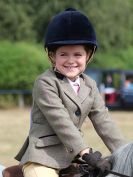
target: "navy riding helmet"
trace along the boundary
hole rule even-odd
[[[53,17],[53,18],[49,24],[45,35],[45,42],[44,47],[50,50],[52,47],[60,45],[65,45],[84,44],[89,45],[94,48],[97,48],[96,34],[92,25],[88,18],[82,13],[72,8],[69,8]]]

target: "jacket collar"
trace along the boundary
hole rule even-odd
[[[65,76],[58,71],[56,70],[57,69],[53,67],[53,70],[55,74],[58,79],[63,80]]]
[[[82,108],[82,104],[84,101],[88,96],[91,90],[92,89],[87,86],[86,85],[84,80],[80,77],[80,89],[78,95],[76,95],[76,94],[69,82],[65,77],[63,80],[61,80],[62,87],[64,91],[65,94],[74,102],[75,102],[75,105],[76,103],[81,110]]]
[[[83,101],[84,101],[89,94],[91,89],[91,87],[90,89],[87,85],[86,87],[85,80],[83,74],[80,75],[80,89],[78,95],[76,95],[75,91],[74,91],[66,77],[54,69],[55,74],[56,76],[60,81],[62,85],[62,87],[66,95],[74,102],[75,102],[80,108]]]

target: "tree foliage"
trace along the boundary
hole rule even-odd
[[[91,20],[96,30],[99,46],[103,50],[109,50],[111,46],[111,48],[126,48],[133,45],[133,35],[132,31],[133,27],[133,15],[132,10],[133,12],[132,0],[120,1],[122,0],[114,0],[110,1],[104,0],[73,0],[74,1],[69,0],[65,1],[61,0],[40,0],[36,1],[30,0],[0,0],[0,39],[8,39],[16,41],[17,40],[36,40],[37,42],[41,42],[45,33],[47,25],[52,17],[52,16],[68,7],[74,7],[79,10],[83,11]]]
[[[7,1],[0,1],[0,35],[0,39],[8,39],[14,41],[18,40],[22,40],[33,39],[35,34],[35,32],[33,29],[33,20],[27,12],[28,7],[25,8],[25,6],[21,4],[13,2],[14,1],[5,2]]]
[[[49,62],[46,56],[44,55],[43,50],[44,50],[40,45],[38,46],[20,42],[12,42],[2,41],[4,42],[0,42],[0,77],[1,75],[0,84],[0,88],[3,89],[32,89],[34,81],[39,74],[40,74],[49,67]]]
[[[92,62],[87,66],[93,68],[110,69],[133,70],[133,59],[132,61],[133,55],[133,51],[132,47],[130,47],[124,50],[122,49],[117,50],[113,49],[112,49],[109,51],[104,52],[104,51],[101,52],[97,51]]]
[[[17,42],[1,41],[0,44],[0,77],[1,75],[0,84],[0,89],[32,89],[34,81],[38,75],[45,71],[51,65],[46,54],[44,50],[43,45],[38,44],[34,44],[23,42]],[[88,65],[92,68],[94,67],[101,68],[106,68],[127,69],[132,69],[133,67],[133,59],[132,61],[133,56],[132,47],[131,47],[126,50],[112,50],[105,53],[103,52],[99,52],[97,51],[92,62]]]
[[[90,16],[91,17],[95,27],[96,27],[97,37],[98,35],[98,41],[100,45],[100,47],[106,49],[110,49],[110,47],[117,48],[126,48],[133,44],[133,36],[132,32],[133,24],[133,20],[132,22],[133,15],[132,10],[133,12],[133,6],[131,5],[132,1],[130,0],[125,1],[117,0],[108,1],[104,0],[101,1],[99,0],[96,1],[92,1],[91,4],[91,9],[94,9],[90,11],[90,14],[88,10],[88,16]]]

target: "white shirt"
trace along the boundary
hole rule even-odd
[[[70,84],[74,90],[76,94],[79,94],[77,93],[77,90],[79,90],[80,87],[80,79],[79,76],[77,78],[75,81],[73,81],[68,78],[67,78]],[[77,86],[79,86],[77,87]],[[79,88],[78,87],[79,87]]]

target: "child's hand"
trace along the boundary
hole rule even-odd
[[[99,171],[99,174],[105,174],[105,172],[107,176],[108,170],[112,169],[111,168],[111,164],[110,161],[106,158],[101,158],[102,156],[102,154],[98,151],[94,152],[94,153],[92,152],[88,154],[89,153],[87,153],[82,156],[82,159],[89,165],[93,167]]]
[[[91,166],[93,167],[97,167],[98,162],[102,159],[101,158],[102,154],[98,151],[94,152],[95,153],[91,152],[83,154],[82,159]]]

